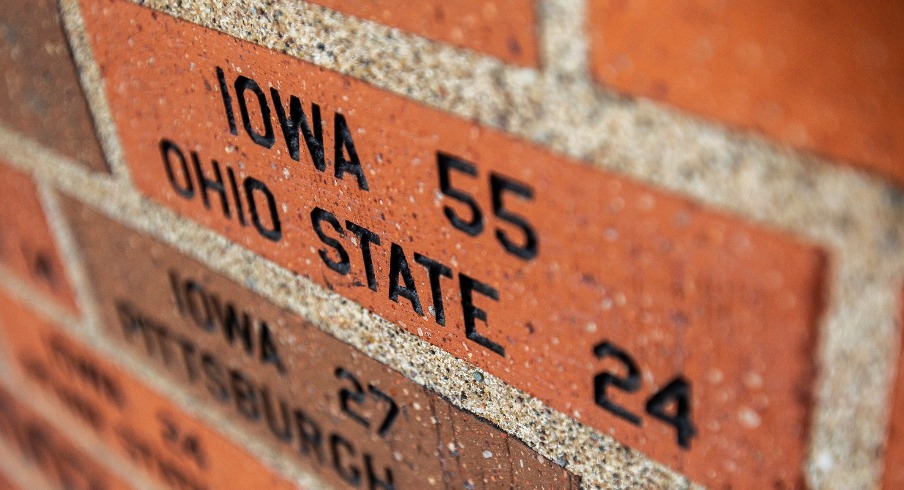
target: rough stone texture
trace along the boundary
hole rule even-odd
[[[806,475],[809,485],[819,488],[871,488],[880,482],[890,386],[898,349],[899,288],[904,274],[904,202],[901,189],[832,162],[777,147],[757,137],[738,134],[648,102],[622,99],[595,86],[585,71],[586,43],[581,39],[583,0],[540,0],[543,72],[518,68],[297,1],[170,2],[154,0],[154,8],[359,78],[373,85],[549,147],[555,151],[682,195],[702,204],[810,239],[829,252],[827,309],[819,324],[817,392]],[[25,140],[8,128],[0,128],[0,152],[13,165],[37,175],[52,223],[63,219],[49,189],[56,188],[129,225],[157,237],[301,315],[324,330],[440,394],[466,393],[467,398],[449,397],[455,405],[476,412],[521,439],[534,450],[582,476],[583,485],[623,488],[689,486],[688,480],[501,382],[498,378],[455,359],[358,306],[142,198],[130,184],[100,83],[74,1],[63,0],[67,28],[94,108],[114,175],[93,175],[78,167],[75,161]],[[42,301],[42,296],[14,278],[3,276],[3,283],[126,366],[141,379],[176,401],[300,482],[308,477],[217,415],[206,411],[182,390],[146,374],[141,363],[117,352],[99,331],[99,321],[88,300],[84,319],[76,319]],[[64,227],[53,226],[67,257],[78,257]],[[251,7],[262,8],[266,2],[270,17],[247,15]],[[65,260],[76,269],[74,282],[82,289],[78,261]],[[484,380],[475,385],[474,371]]]
[[[37,0],[24,2],[16,0],[2,0],[0,4],[0,71],[3,75],[0,85],[0,119],[6,125],[81,163],[94,170],[102,171],[107,169],[95,132],[92,118],[79,83],[79,79],[62,25],[58,2],[54,0]]]

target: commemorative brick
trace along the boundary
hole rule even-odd
[[[4,74],[0,92],[0,119],[4,125],[38,141],[43,145],[74,159],[92,170],[106,171],[107,167],[95,133],[92,119],[79,80],[62,25],[58,2],[54,0],[0,0],[0,71]]]
[[[168,247],[71,201],[67,206],[95,288],[108,334],[160,371],[225,412],[226,416],[341,488],[578,488],[579,479],[477,416],[454,407],[449,402],[327,334],[295,314],[282,309]],[[106,258],[119,257],[113,264]]]
[[[49,421],[22,402],[11,392],[0,385],[0,442],[10,448],[26,464],[35,468],[58,488],[77,490],[110,490],[131,488],[112,473],[110,469],[76,446],[74,442]],[[0,477],[0,488],[17,488],[7,481]]]
[[[535,66],[539,65],[538,42],[536,34],[537,19],[534,2],[530,0],[455,0],[451,1],[431,0],[404,3],[390,0],[311,0],[311,2],[348,14],[394,27],[443,42],[491,55],[514,64]]]
[[[0,160],[0,263],[21,278],[27,281],[37,289],[53,297],[60,303],[72,310],[76,310],[75,298],[72,291],[39,197],[37,187],[29,176],[11,168]]]
[[[776,140],[843,160],[904,184],[904,122],[899,116],[904,108],[904,18],[897,0],[871,1],[867,9],[856,3],[834,0],[816,5],[805,0],[741,2],[685,1],[646,2],[631,0],[591,0],[588,7],[593,75],[604,84],[624,93],[648,97],[739,127],[759,131]]]
[[[170,488],[186,489],[241,488],[264,488],[287,489],[296,487],[280,478],[249,454],[124,371],[10,298],[0,294],[0,318],[2,322],[2,344],[22,378],[41,391],[46,399],[99,437],[112,451],[128,460],[150,477]]]
[[[796,238],[704,208],[698,204],[564,158],[524,142],[307,63],[125,2],[107,0],[83,3],[85,18],[135,184],[146,195],[276,262],[359,303],[410,332],[478,366],[588,424],[708,485],[736,484],[752,475],[789,486],[799,483],[804,455],[813,367],[812,347],[822,302],[823,251]]]

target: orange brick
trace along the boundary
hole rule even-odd
[[[525,391],[708,485],[737,484],[755,474],[790,486],[799,482],[806,445],[814,331],[821,308],[824,256],[818,248],[634,182],[555,155],[531,145],[303,62],[126,2],[85,2],[86,25],[109,86],[109,98],[135,184],[148,196],[284,266],[360,304],[452,354],[481,367]],[[300,127],[304,112],[311,140],[292,138],[292,129]]]
[[[904,185],[904,96],[904,17],[899,0],[880,0],[867,5],[837,0],[816,3],[804,0],[727,2],[709,0],[644,2],[637,0],[590,0],[589,13],[593,73],[598,80],[621,92],[648,97],[742,128],[757,130],[778,141],[838,158]]]
[[[5,351],[21,375],[45,393],[46,397],[98,436],[113,451],[122,455],[155,479],[169,487],[191,489],[224,488],[295,488],[290,483],[279,478],[261,463],[205,425],[115,366],[22,306],[4,295],[0,295],[0,316]]]
[[[0,119],[2,123],[54,150],[76,160],[92,170],[107,171],[107,166],[95,134],[93,121],[79,83],[79,79],[61,22],[58,2],[54,0],[33,0],[26,2],[15,0],[0,0],[0,73],[4,73],[0,86]]]
[[[893,395],[890,424],[885,454],[885,470],[883,482],[883,488],[888,490],[904,488],[904,339],[902,339],[901,353],[899,355],[896,380]],[[901,312],[898,321],[899,329],[904,323],[904,294],[902,294]]]
[[[59,487],[68,489],[101,490],[127,489],[131,487],[120,480],[105,466],[76,446],[69,437],[64,434],[46,419],[21,402],[16,400],[13,394],[0,386],[0,441],[13,449],[22,460],[35,467],[53,483]],[[1,478],[0,478],[0,488],[17,488]]]
[[[229,419],[339,487],[381,480],[401,489],[422,487],[426,481],[439,488],[481,487],[555,489],[578,488],[579,479],[550,460],[541,457],[523,443],[325,333],[298,316],[280,308],[172,249],[90,210],[72,200],[67,207],[78,238],[86,252],[86,262],[109,336],[167,376],[219,409]],[[224,392],[215,386],[216,373],[230,381]],[[301,426],[287,421],[304,420]],[[167,352],[178,353],[175,361]],[[116,255],[115,264],[106,259]]]
[[[21,490],[17,485],[13,484],[7,475],[1,472],[0,473],[0,490]]]
[[[37,187],[28,175],[12,169],[0,161],[0,263],[41,291],[52,296],[59,302],[73,311],[77,309],[74,295],[72,291],[38,195]]]
[[[529,0],[423,0],[416,2],[401,2],[390,0],[311,0],[311,2],[348,14],[402,29],[425,37],[495,56],[507,62],[523,65],[538,66],[539,60],[536,33],[537,22],[534,2]]]

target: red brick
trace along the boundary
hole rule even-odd
[[[758,131],[780,142],[836,158],[904,184],[904,96],[904,18],[899,0],[881,0],[867,4],[837,0],[816,3],[808,0],[727,2],[709,0],[644,2],[637,0],[591,0],[589,6],[592,70],[597,80],[621,92],[652,98],[737,127]]]
[[[901,351],[898,358],[897,373],[893,394],[890,425],[885,453],[885,469],[882,487],[888,490],[904,488],[904,338],[902,338]],[[898,324],[899,330],[904,324],[904,294],[902,294],[901,312],[898,318]]]
[[[4,162],[0,161],[0,263],[39,290],[53,297],[60,303],[73,311],[77,309],[75,299],[40,201],[36,185],[28,175],[8,167]]]
[[[248,454],[116,366],[24,307],[0,294],[0,317],[5,351],[21,375],[44,393],[46,397],[94,433],[113,451],[130,460],[154,479],[172,488],[295,488]]]
[[[93,124],[61,22],[58,2],[54,0],[0,0],[0,73],[4,74],[0,87],[0,119],[3,124],[80,163],[93,170],[106,171],[107,167],[95,133]]]
[[[17,485],[13,484],[7,475],[0,472],[0,490],[22,490]]]
[[[529,0],[423,0],[416,2],[401,2],[390,0],[311,0],[311,2],[342,12],[404,30],[429,38],[491,55],[513,64],[537,66],[539,58],[536,31],[537,22],[534,2]]]
[[[112,473],[109,468],[76,446],[74,442],[44,417],[38,414],[5,388],[0,387],[0,441],[15,451],[22,461],[38,470],[52,483],[59,488],[93,490],[110,490],[131,488]],[[0,488],[17,488],[0,477]]]
[[[349,474],[366,473],[367,457],[380,480],[391,473],[395,488],[418,488],[426,482],[449,489],[471,485],[511,488],[578,488],[579,479],[480,418],[454,407],[447,401],[325,333],[303,319],[268,302],[204,266],[71,200],[67,207],[79,241],[86,253],[86,261],[108,334],[139,358],[145,359],[168,377],[224,411],[224,415],[301,463],[340,487],[349,485]],[[290,426],[287,433],[278,413],[263,410],[264,398],[270,406],[284,406],[293,414],[301,413],[322,437],[322,452],[329,455],[328,442],[335,436],[349,446],[342,445],[343,464],[338,466],[325,459],[315,457],[321,450],[299,455],[300,431]],[[239,373],[243,383],[233,385],[229,396],[220,396],[197,364],[206,356],[219,370]],[[229,334],[229,311],[235,311],[253,331],[246,343]],[[253,386],[257,410],[239,410],[240,386]],[[176,362],[162,354],[166,351],[195,353]],[[159,340],[148,343],[148,335]],[[118,257],[112,264],[107,257]]]
[[[799,482],[806,447],[814,333],[821,307],[824,255],[819,249],[789,236],[702,208],[697,204],[563,158],[526,143],[312,65],[124,2],[86,2],[85,21],[110,90],[108,94],[135,184],[148,196],[282,265],[336,291],[454,355],[479,366],[559,409],[708,485],[739,484],[754,474],[791,486]],[[298,163],[290,158],[274,108],[269,116],[274,132],[270,150],[253,143],[244,127],[233,81],[251,85],[240,75],[255,80],[267,101],[276,86],[284,108],[295,93],[309,118],[313,103],[319,104],[327,153],[324,172],[318,171],[301,139]],[[698,433],[688,448],[679,446],[675,427],[645,412],[657,392],[679,386],[682,379],[691,385],[691,414]],[[594,381],[604,369],[623,377],[626,367],[613,352],[593,351],[607,341],[637,361],[638,389],[608,389],[612,399],[640,417],[640,427],[595,404]],[[476,176],[452,169],[450,186],[472,196],[483,213],[483,230],[473,237],[450,223],[445,207],[467,222],[470,208],[439,191],[440,153],[472,163]],[[336,121],[355,146],[369,191],[352,172],[336,177],[333,150]],[[194,171],[183,172],[178,152],[191,170],[194,151],[207,178],[214,178],[213,159],[221,172],[231,213],[225,217],[220,196],[210,190],[206,206],[198,182],[187,188]],[[447,265],[453,278],[440,277],[446,324],[440,327],[426,269],[416,262],[415,252]],[[395,300],[389,294],[390,275],[405,279],[390,268],[391,248],[408,263],[423,315],[397,288]],[[227,168],[257,201],[259,223],[252,223],[245,197],[241,214],[237,213]],[[361,242],[350,222],[374,231],[381,243],[372,245],[373,280],[368,280]],[[236,135],[231,134],[219,88],[217,66],[222,67],[236,121]],[[530,248],[517,220],[524,219],[538,236],[537,254],[506,252],[502,236],[514,251]],[[269,143],[259,109],[249,109],[249,123],[263,144]],[[490,175],[515,184],[499,185],[503,212],[493,213]],[[318,208],[335,216],[335,225],[320,221],[324,241],[315,232],[311,218]],[[263,188],[271,193],[281,229],[276,233]],[[488,320],[476,319],[468,336],[465,322],[478,308]],[[466,306],[462,289],[471,286],[473,307]],[[349,255],[347,263],[329,243],[342,246]],[[248,106],[258,99],[248,90]],[[327,266],[323,256],[340,265]]]

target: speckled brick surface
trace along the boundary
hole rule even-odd
[[[716,212],[813,245],[826,253],[824,292],[813,339],[815,378],[800,479],[815,488],[872,488],[881,481],[892,375],[898,350],[899,287],[904,277],[904,200],[901,189],[869,175],[692,117],[647,101],[623,99],[598,87],[588,76],[587,40],[581,35],[587,5],[581,0],[543,0],[538,2],[540,70],[519,67],[307,3],[286,1],[168,2],[136,2],[361,81],[386,92],[540,146],[556,155],[576,159],[589,176],[609,172]],[[33,174],[85,314],[77,319],[52,307],[41,306],[73,332],[128,367],[140,379],[164,393],[297,481],[313,481],[297,468],[185,392],[183,388],[145,374],[142,362],[117,350],[102,330],[79,252],[59,208],[58,192],[72,197],[125,224],[155,237],[284,307],[419,384],[448,397],[454,405],[477,414],[522,440],[528,447],[579,476],[585,487],[621,488],[690,486],[690,482],[664,461],[635,450],[597,428],[506,383],[503,378],[450,355],[339,294],[272,261],[145,198],[133,181],[134,165],[120,141],[114,104],[108,104],[103,67],[95,64],[81,11],[75,1],[63,0],[65,23],[113,174],[95,175],[75,165],[73,161],[0,127],[0,152],[10,164]],[[759,487],[758,475],[744,475],[735,487]],[[40,305],[40,292],[18,288],[24,300]],[[713,469],[713,478],[731,474],[732,467]],[[15,278],[3,276],[10,289],[18,285]]]

